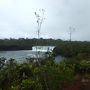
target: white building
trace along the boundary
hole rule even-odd
[[[41,52],[52,52],[55,47],[56,46],[33,46],[32,49],[32,51]]]

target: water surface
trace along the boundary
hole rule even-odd
[[[20,50],[16,51],[0,51],[0,57],[4,57],[8,59],[13,58],[17,60],[22,60],[29,57],[30,56],[34,55],[36,53],[34,51],[30,50]]]

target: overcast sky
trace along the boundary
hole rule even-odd
[[[90,41],[90,0],[0,0],[0,38],[36,38],[37,36],[37,32],[36,34],[37,29],[37,25],[36,20],[37,20],[34,14],[34,12],[38,12],[39,9],[45,9],[45,18],[46,18],[42,25],[40,33],[40,37],[45,38],[61,39],[68,40],[69,38],[69,27],[75,28],[75,31],[73,31],[72,36],[72,40],[77,40]]]

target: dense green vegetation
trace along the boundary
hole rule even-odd
[[[89,59],[90,59],[90,42],[86,42],[74,41],[70,42],[68,41],[64,41],[57,46],[56,47],[53,52],[54,52],[54,55],[60,55],[68,58],[69,57],[74,57],[75,58],[76,57],[82,59],[86,59],[84,58]]]
[[[38,44],[37,42],[36,44],[37,40],[36,38],[30,39],[26,38],[28,39],[20,38],[18,39],[0,39],[0,51],[3,50],[31,50],[32,48],[32,46],[39,45],[45,46],[46,45],[55,45],[55,46],[59,44],[61,41],[60,39],[56,40],[52,39],[42,39],[42,38],[38,40]]]
[[[78,62],[69,62],[71,61],[70,59],[66,59],[61,62],[57,64],[50,58],[43,60],[40,61],[38,65],[38,62],[33,62],[33,61],[28,59],[28,60],[22,63],[18,63],[13,59],[7,60],[4,58],[0,58],[0,90],[63,90],[64,86],[64,83],[69,82],[67,83],[72,82],[78,79],[77,76],[78,75],[79,75],[83,78],[90,80],[90,61],[82,60],[81,60]]]

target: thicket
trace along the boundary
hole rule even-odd
[[[90,42],[83,42],[77,41],[79,42],[75,41],[71,41],[73,42],[67,41],[65,41],[61,43],[57,46],[55,48],[53,51],[53,54],[56,55],[60,55],[68,58],[68,57],[72,58],[71,57],[77,58],[76,57],[80,59],[89,59],[90,61]]]
[[[64,86],[64,83],[67,82],[67,83],[72,82],[76,79],[76,75],[80,75],[84,77],[82,78],[88,78],[86,79],[90,80],[90,62],[85,60],[81,60],[81,61],[76,63],[70,62],[68,62],[72,60],[68,59],[70,60],[64,60],[61,62],[57,64],[53,61],[55,60],[49,59],[51,58],[45,60],[41,60],[39,63],[41,64],[38,64],[38,62],[34,62],[34,61],[28,59],[28,60],[22,63],[17,63],[16,60],[13,59],[7,60],[4,58],[0,58],[0,90],[63,90]]]

